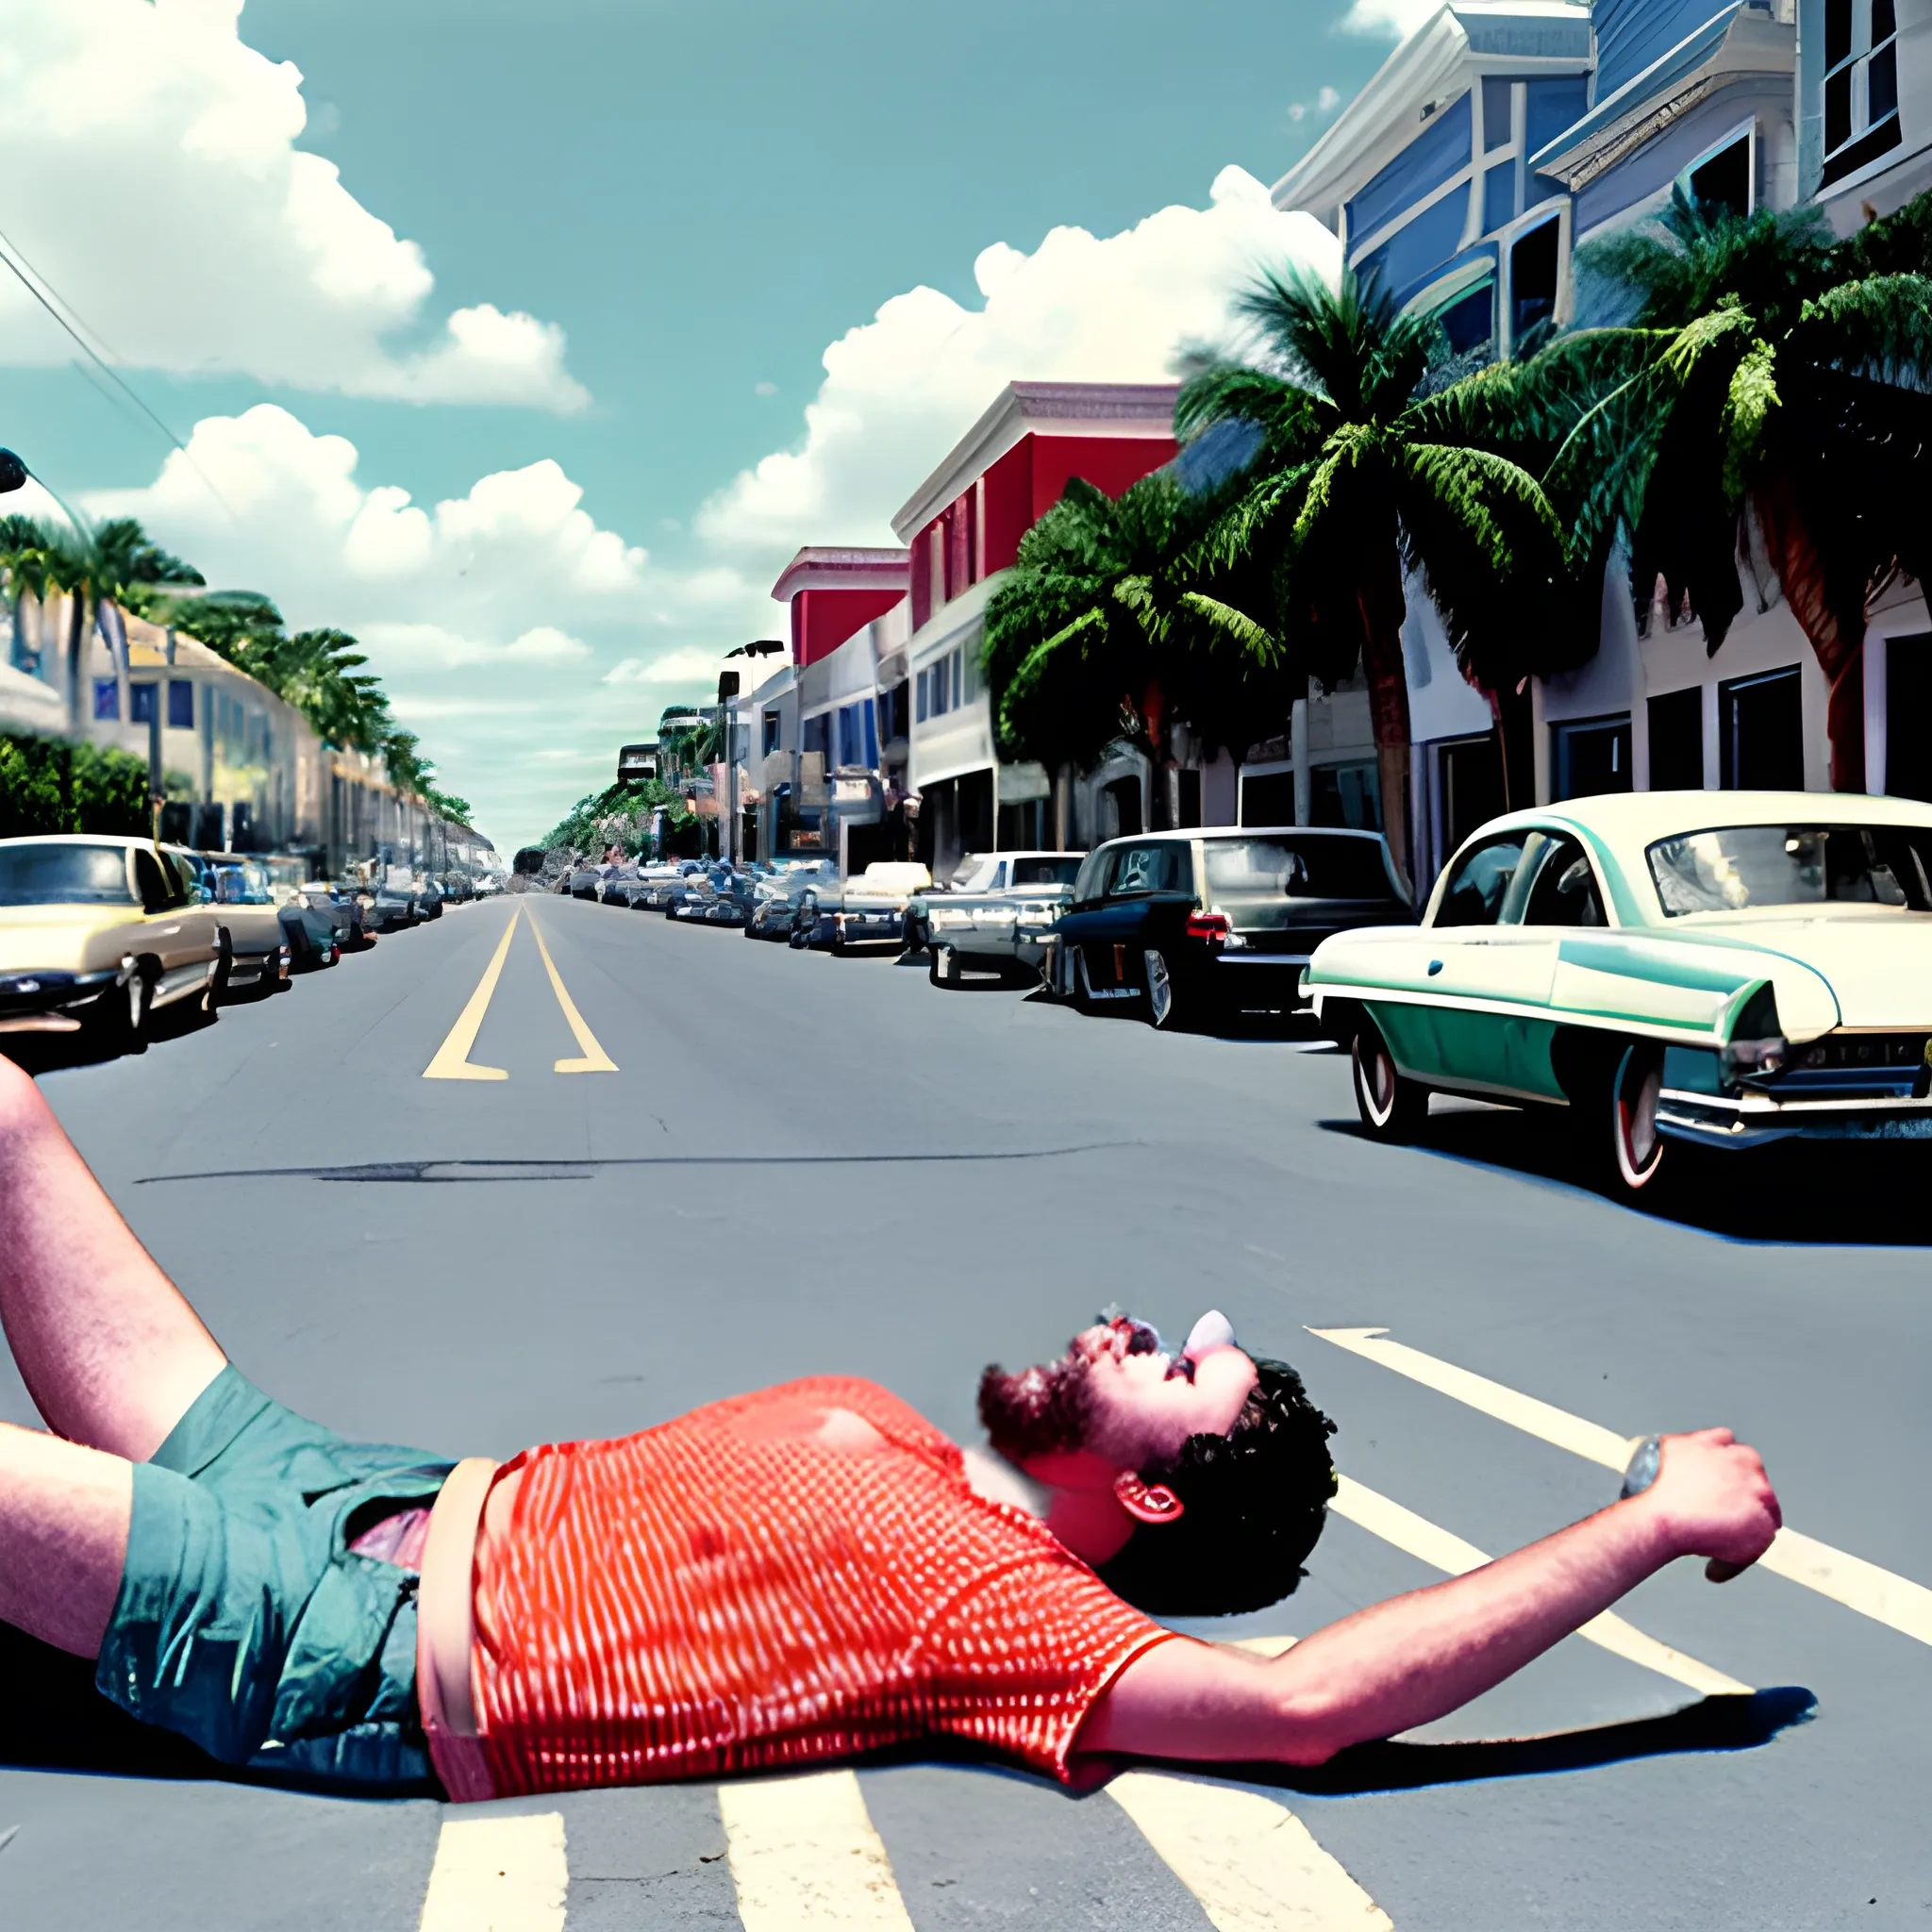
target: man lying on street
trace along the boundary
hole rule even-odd
[[[821,1377],[721,1402],[624,1440],[543,1445],[499,1465],[349,1443],[275,1403],[242,1378],[105,1197],[27,1077],[0,1058],[0,1319],[48,1433],[0,1425],[0,1618],[96,1663],[99,1690],[140,1719],[183,1733],[221,1761],[378,1790],[442,1789],[461,1799],[818,1763],[932,1735],[970,1740],[1063,1780],[1108,1756],[1305,1764],[1436,1719],[1498,1683],[1681,1555],[1748,1565],[1768,1547],[1780,1515],[1758,1457],[1720,1429],[1665,1439],[1661,1474],[1648,1491],[1481,1570],[1355,1614],[1272,1659],[1174,1635],[1144,1613],[1254,1608],[1292,1590],[1333,1487],[1326,1433],[1291,1370],[1243,1354],[1219,1316],[1204,1318],[1179,1357],[1124,1317],[1087,1329],[1060,1360],[1013,1376],[990,1369],[980,1397],[994,1452],[960,1451],[890,1393],[858,1379]]]

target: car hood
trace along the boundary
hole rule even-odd
[[[1932,916],[1876,908],[1873,911],[1840,910],[1786,918],[1756,914],[1732,918],[1703,916],[1681,936],[1740,942],[1796,961],[1824,978],[1838,1004],[1840,1026],[1909,1030],[1932,1028]]]

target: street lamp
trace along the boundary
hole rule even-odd
[[[721,672],[718,684],[719,720],[724,741],[723,746],[726,767],[725,828],[721,843],[724,857],[732,861],[736,861],[738,796],[738,770],[735,755],[735,728],[731,721],[731,704],[738,696],[741,687],[741,674],[735,670]]]

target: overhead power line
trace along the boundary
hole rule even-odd
[[[121,375],[108,358],[115,353],[31,263],[4,231],[0,231],[0,259],[89,360],[184,458],[231,519],[235,513],[178,435]]]

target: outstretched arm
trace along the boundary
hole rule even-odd
[[[1651,1489],[1477,1571],[1364,1609],[1267,1660],[1190,1641],[1163,1643],[1130,1665],[1096,1705],[1079,1738],[1080,1750],[1182,1759],[1319,1764],[1348,1744],[1391,1736],[1441,1717],[1487,1690],[1616,1602],[1639,1582],[1679,1557],[1697,1554],[1742,1566],[1763,1555],[1782,1519],[1758,1456],[1723,1429],[1665,1438],[1662,1470]]]

